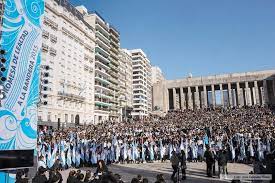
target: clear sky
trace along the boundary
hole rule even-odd
[[[113,25],[120,31],[121,37],[121,47],[130,49],[139,48],[144,50],[153,65],[158,65],[163,71],[167,79],[173,79],[186,77],[190,72],[195,76],[201,76],[225,73],[240,72],[270,69],[275,69],[275,0],[70,0],[71,4],[78,5],[83,4],[90,10],[95,10],[99,12],[105,20]]]

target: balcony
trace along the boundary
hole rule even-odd
[[[110,68],[109,69],[109,64],[104,62],[99,61],[99,60],[98,58],[95,62],[95,65],[98,66],[99,66],[105,69],[105,70],[109,70]]]
[[[106,44],[105,42],[100,39],[96,38],[96,43],[100,46],[104,48],[105,50],[109,50],[110,49],[110,45]]]
[[[100,69],[96,67],[95,69],[96,73],[101,73],[99,74],[103,75],[107,77],[111,77],[110,76],[105,70],[101,69]],[[110,68],[105,68],[108,69]]]
[[[100,31],[105,32],[103,33],[109,35],[109,29],[106,24],[102,22],[96,21],[96,31],[102,30]]]
[[[108,107],[112,106],[112,105],[106,102],[96,101],[95,102],[95,106],[99,106]]]
[[[110,39],[114,42],[118,43],[120,40],[119,41],[119,36],[116,35],[112,33],[110,33]]]
[[[97,53],[98,53],[107,59],[108,59],[108,58],[110,55],[110,53],[105,50],[101,47],[100,46],[96,46],[95,51]]]
[[[117,72],[119,72],[119,70],[117,66],[113,65],[113,63],[112,61],[109,65],[109,67],[113,70]]]
[[[111,99],[111,96],[107,95],[108,94],[101,93],[97,91],[95,92],[95,96],[100,98]]]
[[[95,80],[96,80],[102,83],[109,85],[110,83],[107,79],[97,76],[95,76]]]
[[[115,72],[111,70],[109,70],[108,73],[112,76],[116,78],[118,78],[118,73]]]
[[[111,46],[115,48],[115,49],[119,49],[120,48],[120,44],[116,42],[114,42],[111,38],[110,42]]]
[[[117,91],[119,89],[116,83],[115,85],[113,81],[110,82],[112,82],[109,86],[110,89],[112,90],[116,90]],[[114,93],[112,93],[111,96],[114,96]]]
[[[58,92],[58,95],[61,99],[70,101],[83,102],[84,102],[86,98],[81,96],[69,93],[63,92]]]
[[[103,41],[104,43],[109,44],[110,43],[109,38],[110,37],[107,37],[98,31],[96,33],[96,37]]]
[[[101,53],[97,52],[96,51],[95,58],[96,58],[100,61],[104,62],[103,63],[108,65],[110,63],[109,59],[102,55]]]
[[[93,85],[96,87],[94,88],[97,88],[101,90],[102,89],[104,91],[110,92],[111,91],[107,86],[103,86],[98,84]]]

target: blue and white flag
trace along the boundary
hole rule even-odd
[[[85,151],[85,159],[87,163],[89,162],[90,158],[90,151],[89,144],[87,140],[84,141]]]
[[[232,160],[235,160],[235,148],[233,147],[233,143],[231,138],[230,141],[230,148],[231,152]]]
[[[65,148],[65,142],[63,139],[60,144],[60,154],[61,164],[64,169],[66,165]]]
[[[48,168],[51,168],[51,147],[49,143],[47,151],[47,163],[46,163]]]
[[[254,149],[253,148],[252,139],[250,139],[249,150],[251,158],[252,157],[254,157]]]
[[[75,163],[76,167],[79,167],[80,165],[80,161],[81,157],[80,152],[80,147],[79,146],[81,145],[78,145],[76,150],[75,155],[76,156],[75,159]]]
[[[54,144],[54,147],[51,157],[49,164],[49,168],[52,168],[56,160],[56,154],[58,149],[58,145],[56,144]]]
[[[67,151],[67,164],[68,168],[70,168],[72,164],[71,151],[70,146]]]

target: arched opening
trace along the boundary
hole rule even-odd
[[[79,115],[76,115],[75,118],[75,125],[79,125],[80,123],[80,119]]]

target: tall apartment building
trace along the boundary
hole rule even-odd
[[[153,66],[152,69],[152,84],[154,84],[164,80],[165,79],[161,69],[157,66]]]
[[[120,120],[126,120],[129,116],[132,110],[133,104],[133,70],[131,53],[128,50],[124,49],[120,49],[119,58],[119,84],[120,92],[121,94],[119,99],[120,101]]]
[[[120,44],[119,36],[119,32],[113,27],[108,24],[97,12],[90,13],[82,6],[75,7],[81,12],[84,17],[85,21],[95,29],[96,44],[95,51],[95,114],[95,123],[102,122],[107,120],[111,120],[115,121],[118,120],[119,101],[118,100],[119,95],[118,80],[118,52]]]
[[[157,83],[163,82],[165,79],[163,74],[161,70],[158,66],[153,66],[152,69],[152,82],[153,88],[155,88],[154,86],[159,84]],[[158,99],[158,95],[153,95],[159,91],[155,91],[155,93],[152,88],[152,112],[153,110],[152,114],[159,115],[161,115],[162,114],[160,110],[161,110],[160,107],[155,104]]]
[[[119,57],[120,39],[120,35],[118,31],[112,26],[111,25],[109,30],[110,36],[110,65],[109,63],[110,68],[110,72],[111,77],[109,81],[111,82],[110,87],[112,95],[111,101],[110,101],[112,105],[110,109],[110,120],[114,121],[118,121],[119,119],[119,111],[120,107],[119,98],[120,97],[122,93],[120,92],[119,83],[119,74],[118,76],[119,70]]]
[[[83,15],[78,11],[66,0],[47,0],[45,3],[45,13],[43,25],[43,30],[41,70],[41,93],[42,103],[38,109],[38,114],[39,124],[57,126],[71,126],[77,124],[88,124],[94,122],[94,77],[95,57],[94,53],[95,43],[95,30],[83,19]]]
[[[151,65],[149,60],[144,52],[140,49],[135,49],[130,51],[132,57],[133,71],[133,109],[132,114],[133,118],[142,118],[146,117],[151,113],[152,109],[152,74]]]

